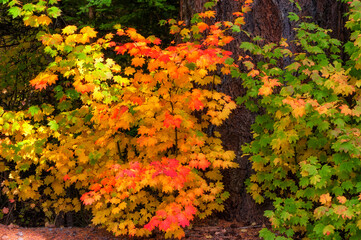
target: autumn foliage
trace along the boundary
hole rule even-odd
[[[94,224],[102,225],[117,235],[148,236],[155,231],[163,231],[166,237],[183,238],[185,228],[197,217],[202,219],[215,211],[223,211],[222,203],[229,196],[223,189],[221,169],[235,167],[234,153],[223,149],[220,134],[210,128],[222,124],[236,106],[230,97],[217,91],[215,86],[222,83],[221,75],[230,74],[241,82],[248,93],[236,100],[258,114],[252,127],[253,140],[242,148],[244,154],[249,155],[254,172],[247,182],[248,191],[256,202],[272,201],[274,208],[265,212],[277,234],[264,228],[259,235],[266,239],[358,239],[361,234],[361,166],[360,129],[361,103],[360,99],[361,55],[360,27],[361,1],[343,1],[349,7],[347,27],[351,33],[350,40],[344,43],[330,37],[329,31],[290,12],[288,17],[297,25],[295,42],[284,39],[277,43],[269,43],[258,37],[239,45],[244,52],[243,56],[235,56],[224,48],[234,39],[231,35],[241,32],[245,13],[250,11],[251,0],[239,1],[241,11],[233,13],[233,21],[215,22],[216,11],[211,10],[217,1],[206,2],[203,13],[196,14],[188,27],[183,21],[165,20],[178,42],[165,47],[156,36],[144,37],[134,29],[116,25],[113,32],[99,34],[95,28],[67,26],[61,30],[52,30],[48,25],[61,13],[54,0],[23,4],[18,1],[3,0],[13,18],[22,17],[26,26],[39,28],[38,38],[51,60],[47,68],[29,81],[36,91],[51,91],[56,101],[33,106],[23,111],[11,111],[0,108],[0,172],[7,177],[2,183],[2,190],[11,202],[26,202],[30,207],[40,209],[52,220],[60,212],[79,211],[84,208],[92,211]],[[291,1],[301,11],[298,1]]]
[[[116,31],[99,38],[97,31],[90,27],[78,28],[72,25],[51,33],[47,27],[61,12],[55,7],[50,7],[55,1],[22,4],[17,1],[2,1],[11,5],[10,12],[15,17],[23,17],[25,26],[46,28],[38,34],[46,52],[54,60],[29,83],[38,91],[51,88],[57,101],[55,105],[46,103],[16,112],[0,110],[0,126],[2,134],[0,141],[0,170],[9,176],[2,184],[3,191],[10,199],[26,202],[41,209],[52,220],[58,212],[78,211],[85,207],[93,212],[93,224],[101,224],[117,235],[148,236],[155,228],[164,231],[166,237],[174,236],[180,238],[185,235],[183,229],[196,217],[203,218],[215,211],[223,211],[222,203],[229,195],[223,191],[221,169],[237,166],[233,163],[234,153],[223,149],[219,133],[206,131],[210,125],[220,126],[236,106],[229,96],[216,91],[214,87],[222,82],[217,73],[229,74],[231,67],[237,67],[230,57],[231,53],[221,48],[233,39],[224,33],[232,25],[241,25],[243,17],[236,18],[239,23],[225,23],[206,24],[203,20],[215,17],[215,11],[206,11],[198,15],[194,25],[189,30],[182,22],[170,21],[171,32],[183,38],[185,42],[162,48],[160,39],[153,36],[143,37],[134,29],[115,26]],[[108,56],[116,54],[121,56],[121,63]],[[207,8],[214,6],[208,2]]]

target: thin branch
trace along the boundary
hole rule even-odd
[[[5,48],[14,46],[18,46],[20,44],[18,43],[13,43],[15,44],[4,45],[0,45],[0,48]]]

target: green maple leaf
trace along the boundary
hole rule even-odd
[[[276,238],[276,235],[269,230],[265,228],[264,227],[261,231],[260,229],[259,236],[262,238],[266,240],[272,240]]]
[[[34,11],[35,7],[34,8],[34,4],[28,3],[29,4],[25,4],[23,7],[23,10],[31,12]]]
[[[9,12],[12,16],[14,18],[15,18],[21,15],[21,13],[22,9],[18,7],[12,7],[8,10]]]
[[[291,21],[298,21],[299,20],[299,16],[296,14],[292,12],[290,12],[288,16],[288,17],[290,20]]]
[[[20,170],[23,171],[25,171],[29,169],[30,167],[30,165],[28,164],[24,164],[20,166]]]
[[[239,26],[237,25],[233,25],[231,28],[233,32],[240,32],[241,30]]]
[[[32,116],[33,116],[38,113],[38,111],[41,109],[37,106],[31,106],[28,111]]]
[[[225,63],[229,65],[233,64],[234,60],[233,58],[227,58],[225,61]]]
[[[53,120],[49,122],[48,125],[49,127],[50,125],[50,129],[56,131],[58,130],[59,126],[55,120]]]
[[[204,4],[204,8],[207,9],[213,8],[215,6],[215,2],[207,2]]]

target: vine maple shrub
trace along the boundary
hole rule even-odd
[[[359,239],[361,235],[361,222],[360,217],[361,201],[360,189],[361,184],[360,139],[360,51],[360,27],[361,1],[348,1],[350,10],[348,14],[349,19],[345,26],[351,30],[351,39],[343,46],[349,60],[343,61],[341,57],[341,42],[329,36],[328,31],[301,19],[292,12],[289,17],[298,23],[297,34],[295,43],[300,51],[295,53],[291,52],[286,41],[266,44],[259,38],[255,38],[253,42],[245,42],[240,45],[247,52],[258,56],[261,60],[254,64],[251,57],[243,58],[243,65],[248,71],[242,74],[233,69],[234,74],[242,78],[245,87],[249,89],[246,96],[237,100],[253,111],[258,111],[259,107],[263,108],[263,114],[258,116],[253,126],[254,140],[243,148],[244,152],[249,154],[255,172],[248,181],[248,190],[259,204],[266,199],[272,199],[274,209],[265,212],[275,230],[283,236],[277,235],[264,228],[259,234],[265,239],[292,239],[296,238],[309,239]],[[283,60],[287,58],[292,59],[291,63],[285,66]]]
[[[237,67],[230,57],[231,53],[220,48],[233,39],[223,33],[232,26],[236,31],[243,22],[243,16],[238,16],[235,23],[224,23],[206,24],[203,19],[215,17],[214,11],[207,11],[196,16],[190,29],[185,28],[182,22],[170,21],[172,32],[181,36],[186,41],[161,49],[159,39],[153,36],[145,38],[134,29],[116,26],[116,34],[109,33],[102,37],[91,27],[66,26],[60,33],[48,28],[52,18],[60,15],[60,10],[54,6],[55,1],[22,4],[18,1],[1,0],[11,7],[9,11],[13,17],[23,16],[25,25],[46,29],[38,34],[40,40],[53,60],[46,69],[29,82],[38,90],[52,88],[57,101],[55,105],[47,103],[16,112],[0,109],[0,127],[2,134],[0,141],[0,169],[7,177],[2,184],[2,191],[12,200],[27,202],[32,208],[41,209],[51,219],[61,211],[79,211],[82,207],[81,202],[93,212],[93,224],[102,224],[117,235],[124,234],[139,236],[147,236],[156,228],[165,232],[166,237],[174,236],[180,238],[184,235],[183,227],[188,226],[195,216],[202,218],[211,214],[214,210],[223,211],[222,202],[228,197],[228,193],[223,191],[221,168],[235,167],[233,152],[223,150],[219,133],[206,134],[209,124],[220,125],[236,106],[229,96],[216,91],[214,86],[222,82],[216,74],[218,70],[227,75],[232,67]],[[119,63],[105,54],[112,50],[130,61]],[[205,7],[210,8],[216,3],[211,1]],[[246,2],[243,12],[250,10]]]

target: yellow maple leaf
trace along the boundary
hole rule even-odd
[[[182,35],[180,36],[185,36],[189,34],[190,32],[190,30],[186,28],[182,29],[180,33]]]
[[[64,189],[62,185],[57,181],[56,181],[52,183],[52,187],[55,193],[55,194],[59,195],[59,194],[63,193]]]
[[[292,113],[294,116],[294,117],[298,118],[296,117],[301,117],[306,113],[305,108],[305,106],[298,106],[294,108],[292,112]]]
[[[80,30],[80,33],[84,33],[82,34],[86,35],[91,38],[96,37],[97,32],[95,31],[94,30],[94,29],[88,26],[85,27]]]
[[[361,219],[357,221],[357,226],[360,230],[361,229]]]
[[[77,26],[73,25],[70,25],[62,29],[63,34],[67,34],[68,35],[72,34],[77,30]]]
[[[116,214],[120,212],[121,210],[121,209],[117,207],[112,209],[112,214]]]

